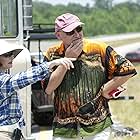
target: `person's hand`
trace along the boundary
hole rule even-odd
[[[48,61],[49,69],[51,69],[55,66],[62,65],[67,69],[74,68],[74,66],[72,62],[73,61],[77,60],[74,58],[68,58],[64,57],[66,58],[62,58],[50,61],[49,63]]]
[[[108,93],[103,92],[102,95],[103,96],[108,99],[117,98],[119,97],[122,92],[126,90],[124,87],[120,86],[119,87],[115,89]]]
[[[65,53],[65,57],[72,58],[78,58],[78,57],[82,51],[83,45],[83,41],[80,39],[73,41],[70,45],[66,50]]]
[[[109,93],[109,96],[113,98],[118,98],[122,92],[126,90],[124,87],[121,86],[115,89]]]

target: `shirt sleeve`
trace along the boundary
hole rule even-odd
[[[136,70],[133,64],[128,60],[120,55],[116,53],[112,47],[108,46],[105,51],[106,51],[105,54],[105,67],[107,71],[108,79],[111,79],[115,76],[124,76],[132,74],[134,75],[137,74]]]
[[[5,98],[11,95],[14,91],[18,91],[18,90],[23,88],[38,81],[49,77],[50,75],[49,66],[48,68],[47,62],[43,62],[43,63],[37,66],[32,67],[29,69],[27,71],[18,73],[12,76],[8,74],[4,74],[1,76],[1,80],[2,79],[0,83],[1,83],[0,94],[0,99]]]

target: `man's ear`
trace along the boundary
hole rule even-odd
[[[61,40],[60,34],[61,33],[57,32],[55,34],[58,39]]]

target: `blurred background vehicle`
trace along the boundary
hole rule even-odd
[[[131,61],[132,62],[140,62],[140,48],[135,51],[130,52],[125,55],[125,57]]]
[[[31,85],[31,89],[32,93],[31,98],[31,102],[32,118],[32,125],[36,124],[45,126],[46,125],[51,125],[53,120],[53,96],[48,95],[44,92],[42,88],[42,84],[41,81],[39,81]],[[44,59],[43,52],[32,52],[30,53],[31,57],[31,62],[32,66],[35,66],[43,62]]]

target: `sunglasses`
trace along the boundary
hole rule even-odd
[[[15,54],[14,53],[13,51],[6,53],[1,56],[8,57],[10,57]]]
[[[77,33],[78,31],[78,33],[82,31],[82,27],[80,26],[79,26],[77,27],[73,30],[70,32],[66,32],[65,31],[66,35],[71,36],[75,33],[75,29]]]

